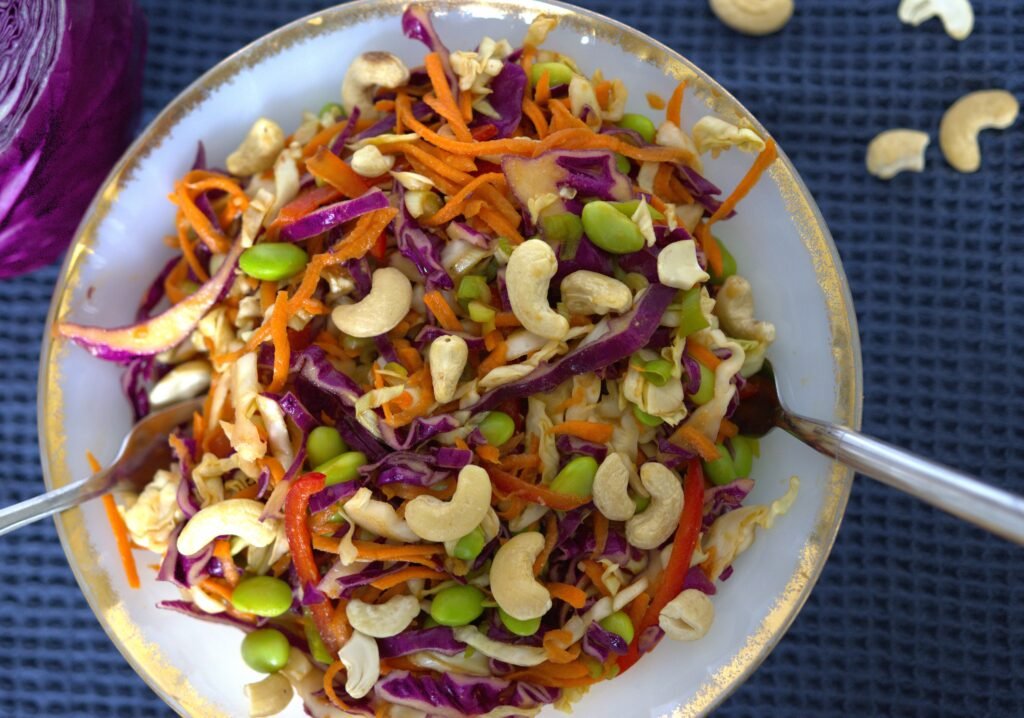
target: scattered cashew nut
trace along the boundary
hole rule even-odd
[[[563,278],[560,287],[561,295],[567,309],[574,314],[590,315],[595,314],[604,315],[609,312],[622,313],[629,309],[632,304],[633,296],[629,287],[619,280],[589,270],[578,270]]]
[[[641,549],[654,549],[670,537],[677,527],[683,504],[683,493],[679,478],[669,469],[660,463],[649,462],[642,465],[640,469],[641,482],[651,495],[651,503],[643,512],[635,515],[626,522],[626,539],[632,545]]]
[[[464,339],[456,335],[445,335],[435,338],[430,346],[428,354],[429,366],[435,400],[439,403],[446,404],[454,399],[458,384],[468,359],[468,346]]]
[[[354,108],[358,107],[363,117],[376,117],[379,113],[374,106],[373,93],[375,87],[396,88],[409,82],[409,70],[399,58],[388,52],[373,51],[359,55],[350,65],[344,77],[341,92],[343,109],[350,115]]]
[[[978,141],[979,132],[986,129],[1005,129],[1014,123],[1019,113],[1019,103],[1013,95],[1003,90],[986,90],[973,92],[960,98],[947,110],[941,121],[939,139],[942,150],[948,162],[957,170],[964,173],[974,173],[981,167],[981,156]]]
[[[259,173],[272,168],[277,157],[284,148],[285,135],[281,127],[274,121],[266,118],[259,118],[254,122],[245,138],[236,150],[227,157],[226,164],[228,170],[232,175],[243,177]]]
[[[353,698],[359,699],[368,694],[378,680],[380,666],[378,645],[375,640],[355,629],[349,639],[338,653],[339,660],[344,664],[347,674],[345,688],[346,692]]]
[[[274,673],[268,675],[258,682],[247,684],[244,689],[249,702],[249,718],[265,718],[276,715],[285,709],[293,697],[294,693],[290,681],[280,673]]]
[[[794,0],[709,0],[711,9],[721,22],[737,32],[755,36],[766,35],[779,31],[791,18],[794,8]]]
[[[350,164],[354,172],[364,177],[371,178],[380,177],[386,173],[394,166],[395,160],[394,155],[384,155],[375,145],[367,145],[354,152],[350,159]]]
[[[392,267],[385,267],[373,271],[371,290],[358,303],[338,305],[333,309],[331,317],[338,329],[351,336],[359,338],[376,337],[389,331],[400,323],[409,311],[412,300],[412,286],[410,280],[400,271]]]
[[[974,24],[974,14],[972,6],[969,0],[902,0],[898,10],[898,17],[902,22],[916,27],[936,16],[940,18],[945,30],[949,36],[957,40],[964,40],[971,34]]]
[[[636,507],[627,490],[629,484],[631,463],[629,458],[618,452],[611,452],[600,465],[595,476],[593,486],[593,498],[596,508],[607,518],[614,521],[627,521],[635,515]]]
[[[229,535],[241,537],[248,545],[259,547],[267,546],[277,538],[281,522],[272,518],[261,520],[265,505],[257,500],[236,498],[224,500],[202,509],[187,522],[177,538],[176,546],[180,554],[187,556],[195,555],[220,536]]]
[[[554,252],[548,244],[538,239],[530,239],[514,248],[506,268],[506,283],[512,311],[526,329],[547,339],[563,340],[569,331],[569,321],[549,307],[547,296],[550,282],[557,270],[558,263]]]
[[[504,611],[514,618],[521,620],[529,620],[543,616],[551,607],[552,603],[549,591],[533,577],[533,563],[544,547],[544,536],[538,532],[532,531],[515,535],[499,548],[493,559],[490,574],[490,586],[494,599]]]
[[[373,500],[371,491],[363,486],[344,505],[344,511],[348,518],[356,525],[380,536],[405,543],[413,543],[418,542],[419,538],[397,514],[393,506],[383,501]]]
[[[369,604],[357,599],[351,599],[346,606],[346,615],[353,629],[373,638],[384,638],[397,635],[407,628],[420,612],[419,600],[410,595],[397,595],[382,604]]]
[[[467,465],[459,473],[455,492],[449,501],[444,501],[432,496],[423,495],[415,498],[406,505],[405,520],[414,534],[427,541],[442,542],[457,539],[470,533],[483,521],[490,507],[491,483],[487,472],[479,466]]]
[[[881,132],[869,143],[866,155],[866,167],[870,174],[887,181],[903,171],[922,172],[925,166],[925,151],[930,141],[928,133],[910,129],[898,128]]]
[[[659,625],[671,639],[682,641],[691,641],[704,637],[714,620],[714,607],[707,595],[696,589],[686,589],[664,607],[659,614]]]

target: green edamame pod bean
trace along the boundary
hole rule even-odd
[[[430,616],[441,625],[448,626],[461,626],[469,624],[478,618],[484,610],[483,605],[484,595],[482,591],[474,586],[468,585],[447,587],[435,595],[430,607]]]
[[[515,635],[524,637],[534,635],[539,629],[541,621],[540,617],[528,620],[520,620],[512,617],[499,607],[499,616],[502,623],[508,631]]]
[[[549,486],[551,490],[560,493],[583,497],[588,497],[592,495],[594,479],[598,468],[598,462],[591,456],[579,456],[569,461],[554,478]]]
[[[582,214],[582,222],[584,230],[591,241],[600,248],[614,254],[624,254],[641,250],[645,244],[645,240],[638,226],[628,217],[624,215],[608,202],[602,201],[594,201],[585,205]]]
[[[617,209],[621,213],[628,217],[632,217],[635,213],[640,205],[640,200],[626,200],[628,201],[607,202]],[[661,220],[665,219],[664,214],[649,204],[648,203],[647,208],[649,214],[653,220]]]
[[[643,370],[644,378],[653,385],[660,387],[667,384],[672,375],[673,367],[672,363],[664,359],[655,359],[645,363]]]
[[[345,113],[343,107],[339,104],[335,102],[326,102],[321,108],[317,117],[321,117],[325,114],[330,114],[335,117],[345,117]]]
[[[620,610],[615,612],[599,621],[600,626],[606,630],[620,636],[628,644],[632,642],[634,635],[634,627],[630,619],[626,613]]]
[[[623,155],[615,153],[616,169],[623,174],[629,174],[632,169],[632,165],[629,159]]]
[[[633,502],[636,508],[636,513],[642,513],[649,505],[651,500],[649,496],[637,495],[632,497]]]
[[[491,298],[490,290],[484,277],[476,275],[466,275],[460,279],[456,295],[458,300],[463,301],[478,300],[485,303],[489,302]]]
[[[479,555],[486,543],[486,538],[482,529],[477,526],[473,531],[459,539],[456,544],[453,553],[456,558],[465,561],[472,561]]]
[[[303,622],[303,630],[312,655],[313,659],[319,663],[327,665],[331,664],[334,659],[331,655],[318,632],[313,621],[309,609],[305,609],[305,614],[306,618]]]
[[[704,473],[714,484],[719,485],[728,484],[737,478],[737,473],[731,456],[725,446],[717,443],[716,447],[719,454],[719,458],[712,461],[707,461],[703,462]]]
[[[578,216],[568,212],[544,216],[540,218],[540,225],[545,239],[562,243],[577,243],[581,239],[583,232],[582,222]]]
[[[325,474],[325,486],[328,486],[353,480],[358,477],[358,469],[367,464],[367,458],[364,453],[356,451],[348,451],[337,456],[325,463],[315,467],[314,471]]]
[[[280,579],[270,576],[253,576],[242,580],[234,589],[231,596],[231,603],[237,610],[263,617],[275,617],[281,615],[290,609],[293,599],[292,590],[288,583]]]
[[[735,258],[718,238],[713,237],[720,251],[722,259],[722,271],[720,275],[715,273],[709,266],[709,273],[711,276],[711,282],[715,284],[720,284],[724,282],[726,278],[737,273],[737,264]]]
[[[701,286],[695,286],[684,294],[683,298],[679,305],[679,325],[677,330],[680,336],[687,336],[710,326],[701,309]]]
[[[514,433],[515,429],[515,425],[512,419],[507,413],[499,411],[490,411],[481,422],[478,427],[482,434],[489,444],[496,447],[501,445],[508,441]]]
[[[549,87],[553,87],[561,85],[569,84],[575,74],[569,66],[559,62],[545,62],[541,63],[534,63],[531,68],[531,84],[535,86],[539,82],[542,75],[546,72],[548,76]]]
[[[248,248],[241,255],[239,259],[239,265],[244,273],[254,278],[267,281],[278,281],[290,278],[304,269],[308,262],[308,254],[300,247],[294,244],[284,242],[280,243],[261,243]]]
[[[373,338],[363,338],[353,337],[347,334],[342,336],[341,343],[342,347],[347,351],[354,352],[360,352],[370,346],[373,342]]]
[[[306,447],[309,464],[313,466],[319,466],[347,451],[348,448],[337,429],[329,426],[319,426],[312,430],[307,439]]]
[[[652,143],[655,137],[656,131],[655,125],[650,119],[643,115],[631,113],[625,113],[622,118],[618,123],[619,127],[635,131],[648,143]]]
[[[648,413],[644,411],[637,406],[633,404],[633,412],[634,416],[639,423],[645,426],[652,427],[660,426],[663,422],[661,418]]]
[[[251,669],[264,673],[274,673],[280,670],[287,664],[290,651],[290,645],[287,639],[280,631],[269,628],[252,631],[243,640],[241,646],[241,653],[244,661]]]
[[[730,441],[733,458],[733,464],[738,478],[746,478],[750,475],[753,464],[753,449],[750,439],[744,436],[735,436]]]
[[[693,402],[698,405],[703,405],[709,402],[714,396],[714,389],[715,377],[714,372],[698,362],[701,376],[700,381],[700,386],[697,392],[690,397]]]
[[[471,320],[480,323],[484,323],[493,322],[496,316],[496,310],[485,304],[474,300],[469,302],[467,309]]]

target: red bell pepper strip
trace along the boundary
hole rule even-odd
[[[383,263],[387,255],[387,236],[383,232],[377,239],[373,247],[370,251],[370,254],[379,262]]]
[[[289,488],[285,502],[285,529],[294,568],[301,586],[317,585],[321,578],[314,556],[311,535],[307,525],[307,519],[310,497],[324,488],[325,476],[321,473],[308,473],[295,481]],[[335,657],[347,639],[344,628],[336,619],[334,610],[329,599],[309,606],[318,632],[330,653]]]
[[[662,609],[681,592],[700,533],[703,513],[704,476],[699,459],[691,459],[684,482],[684,503],[679,524],[677,528],[668,565],[662,573],[649,607],[635,630],[634,637],[627,652],[618,659],[620,673],[624,672],[640,659],[639,644],[641,636],[646,629],[658,625],[659,616]]]
[[[487,466],[486,469],[494,486],[508,494],[523,498],[530,502],[540,504],[554,509],[568,511],[590,502],[590,498],[555,492],[545,487],[528,483],[494,466]]]

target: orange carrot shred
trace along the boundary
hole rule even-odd
[[[660,110],[665,108],[666,104],[665,100],[659,94],[651,92],[646,93],[646,97],[649,107],[654,110]]]
[[[550,98],[550,73],[546,69],[541,75],[534,90],[534,102],[539,106],[545,106]]]
[[[271,327],[271,334],[274,346],[273,379],[267,390],[276,393],[283,390],[287,381],[290,359],[290,345],[288,333],[288,297],[286,291],[279,291],[276,297],[273,314],[270,319]]]
[[[588,559],[580,562],[580,565],[586,575],[602,595],[606,596],[610,595],[610,591],[604,582],[603,575],[603,569],[596,561]]]
[[[693,341],[687,341],[685,348],[686,353],[709,369],[713,371],[718,367],[722,360],[705,347]]]
[[[435,94],[447,111],[440,114],[447,119],[455,135],[460,141],[467,142],[472,141],[472,137],[455,100],[439,55],[435,52],[431,52],[424,59],[424,66],[426,70]]]
[[[441,580],[447,577],[446,573],[420,566],[413,566],[391,574],[389,574],[371,582],[371,586],[381,590],[385,590],[414,579],[437,580]]]
[[[140,589],[140,582],[134,558],[132,554],[126,526],[122,517],[117,508],[116,502],[111,494],[106,494],[102,498],[107,518],[114,536],[118,551],[129,587],[133,589]]]
[[[723,259],[720,247],[710,231],[710,224],[707,222],[701,222],[696,228],[694,234],[701,248],[704,252],[707,258],[710,270],[717,276],[721,276],[723,269]]]
[[[423,300],[428,309],[438,321],[444,329],[451,331],[461,331],[463,328],[444,296],[438,290],[434,290],[425,294]]]
[[[739,429],[737,425],[728,419],[723,418],[719,428],[718,443],[722,443],[724,439],[730,438],[730,439],[738,435]]]
[[[694,452],[706,461],[713,461],[719,458],[719,453],[717,447],[699,431],[691,426],[684,424],[671,435],[669,439],[672,443]]]
[[[370,189],[369,183],[352,169],[350,165],[325,147],[319,147],[313,155],[306,162],[306,167],[314,177],[322,180],[336,189],[345,196],[349,198],[360,197]]]
[[[503,340],[496,345],[494,349],[480,364],[477,371],[478,377],[484,377],[491,371],[501,366],[504,366],[507,360],[508,348],[507,344]]]
[[[564,583],[555,582],[546,584],[552,598],[556,598],[568,604],[574,608],[579,609],[585,605],[587,597],[585,592],[574,586]]]
[[[540,574],[554,549],[556,545],[558,536],[557,525],[557,520],[553,513],[549,513],[546,519],[545,528],[545,542],[542,550],[535,559],[533,566],[533,572],[535,576]]]
[[[668,102],[666,109],[666,120],[674,124],[679,128],[681,125],[681,108],[684,94],[687,84],[685,80],[679,83],[673,92]]]
[[[606,443],[610,441],[615,427],[608,423],[577,420],[575,421],[565,421],[550,428],[548,432],[555,435],[566,434],[597,443]]]
[[[607,518],[598,511],[593,513],[593,526],[595,538],[595,547],[592,556],[599,556],[603,553],[607,542],[609,530],[609,523]]]
[[[500,172],[494,172],[481,175],[473,179],[467,184],[455,195],[449,198],[445,205],[434,214],[420,220],[421,224],[429,226],[439,226],[448,222],[458,216],[461,207],[473,193],[484,184],[504,184],[506,180],[504,174]]]
[[[348,711],[349,707],[338,697],[334,687],[334,680],[336,675],[345,668],[344,663],[339,660],[335,660],[325,672],[323,676],[323,686],[325,694],[331,703],[339,709],[343,711]]]
[[[778,152],[776,144],[771,138],[766,138],[765,147],[757,157],[749,170],[730,195],[723,201],[721,205],[708,220],[708,224],[711,225],[725,217],[729,216],[738,204],[756,184],[762,175],[778,157]]]
[[[490,463],[499,463],[500,459],[500,452],[498,448],[490,445],[482,445],[477,448],[476,452],[481,459]]]

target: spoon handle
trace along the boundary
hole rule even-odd
[[[812,448],[861,473],[918,498],[938,508],[1016,543],[1024,545],[1024,497],[993,487],[969,475],[913,454],[845,427],[786,413],[780,423],[781,427]]]
[[[0,508],[0,536],[42,518],[78,505],[109,490],[110,485],[104,480],[108,472],[104,471],[92,477],[69,484],[61,488],[41,494],[13,505]]]

